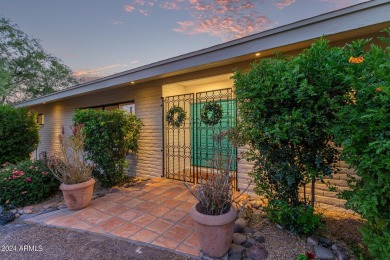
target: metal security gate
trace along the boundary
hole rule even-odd
[[[231,164],[231,176],[233,176],[232,184],[237,189],[237,150],[226,140],[219,142],[214,138],[222,132],[236,125],[237,112],[236,111],[236,101],[234,97],[232,88],[224,89],[167,97],[163,98],[164,144],[164,165],[163,176],[171,179],[182,180],[184,179],[189,182],[198,183],[199,179],[216,172],[215,165],[212,164],[212,159],[216,156],[220,156],[232,159]],[[180,120],[179,116],[185,114],[184,120]]]

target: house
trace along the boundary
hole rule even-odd
[[[188,181],[194,181],[210,169],[208,162],[215,152],[227,153],[233,150],[226,143],[217,147],[210,136],[236,124],[236,105],[232,88],[234,83],[231,78],[235,69],[246,70],[254,60],[272,56],[275,51],[291,55],[298,53],[309,46],[316,39],[324,35],[334,45],[340,45],[358,38],[377,37],[382,29],[390,26],[390,2],[386,0],[378,0],[364,3],[314,17],[204,49],[154,63],[75,86],[71,88],[38,98],[15,104],[16,107],[25,107],[39,114],[45,120],[40,129],[41,140],[35,156],[43,152],[51,153],[58,148],[57,137],[61,130],[61,126],[71,125],[75,110],[81,108],[109,109],[122,108],[134,113],[144,124],[139,142],[139,153],[130,157],[131,162],[130,173],[138,176],[163,177],[181,180],[185,175]],[[231,169],[237,173],[233,183],[240,189],[246,188],[248,178],[248,173],[253,166],[244,161],[239,161]],[[329,191],[320,185],[317,195],[317,201],[338,205],[343,204]],[[216,122],[206,116],[206,124],[203,115],[205,105],[220,109],[222,113]],[[341,187],[345,187],[347,167],[343,165],[344,171],[331,181]],[[180,122],[167,120],[167,115],[181,110],[186,113]]]

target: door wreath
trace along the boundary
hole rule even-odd
[[[183,108],[174,105],[173,107],[168,110],[167,114],[166,119],[169,125],[176,127],[180,127],[184,122],[186,118],[186,113]],[[175,119],[175,114],[177,114],[177,115]]]
[[[206,104],[202,107],[200,112],[201,120],[204,124],[208,125],[213,126],[219,123],[222,117],[222,113],[223,113],[221,105],[215,102],[206,102]],[[211,116],[209,116],[209,113],[211,113]]]

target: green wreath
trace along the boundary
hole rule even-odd
[[[213,126],[219,123],[222,118],[222,113],[223,113],[221,105],[215,102],[207,102],[201,109],[200,113],[201,119],[202,122],[207,125]],[[211,115],[209,118],[209,113],[211,113]]]
[[[171,125],[175,127],[180,127],[184,122],[186,118],[186,113],[183,108],[174,105],[173,107],[168,110],[166,117],[166,119],[169,125]],[[177,116],[175,119],[175,114],[177,114]]]

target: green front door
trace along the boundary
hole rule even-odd
[[[208,125],[203,122],[202,121],[200,116],[202,107],[208,102],[199,102],[192,105],[190,110],[192,119],[193,121],[191,131],[192,139],[191,137],[192,145],[192,157],[193,155],[192,163],[194,166],[205,167],[212,167],[211,162],[214,156],[221,155],[224,157],[231,156],[236,156],[236,151],[226,139],[222,140],[221,145],[212,138],[217,135],[222,131],[225,131],[234,126],[236,121],[236,101],[231,99],[229,100],[216,100],[211,102],[221,105],[222,111],[222,117],[218,124],[212,125]],[[236,160],[233,160],[232,171],[236,171]]]

